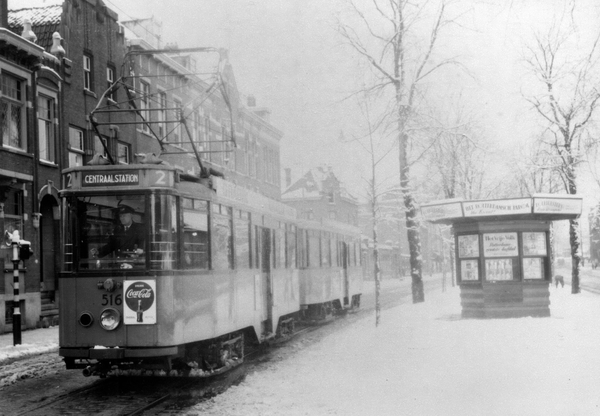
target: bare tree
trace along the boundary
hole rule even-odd
[[[420,95],[424,91],[419,88],[427,78],[444,66],[458,63],[453,59],[435,60],[433,56],[443,30],[446,26],[455,20],[447,18],[447,2],[442,2],[430,23],[430,28],[424,44],[418,41],[424,38],[420,36],[419,25],[427,20],[427,13],[431,6],[428,1],[420,4],[403,0],[371,0],[368,7],[362,8],[354,0],[349,0],[349,4],[359,23],[355,26],[339,22],[338,31],[353,49],[366,60],[378,79],[368,91],[383,94],[389,90],[392,95],[393,108],[390,115],[395,124],[399,153],[398,157],[400,185],[403,197],[410,258],[413,303],[424,302],[422,268],[420,226],[417,207],[411,183],[409,149],[412,140],[410,124],[418,107]]]
[[[578,168],[585,159],[586,154],[594,143],[590,140],[586,130],[598,105],[600,97],[594,78],[597,67],[599,32],[583,55],[575,56],[579,48],[573,48],[571,43],[577,34],[568,15],[561,18],[556,20],[544,34],[535,34],[533,42],[526,46],[526,63],[537,80],[541,91],[526,97],[538,114],[548,127],[542,139],[542,149],[549,149],[554,159],[554,167],[560,175],[563,187],[567,194],[577,194],[577,178]],[[572,293],[580,293],[580,264],[582,260],[581,240],[579,220],[570,220],[570,237],[572,264]]]
[[[373,273],[375,284],[375,306],[376,316],[375,325],[379,326],[381,315],[380,294],[381,290],[381,269],[379,257],[379,239],[378,230],[381,214],[380,200],[381,194],[381,184],[377,174],[377,169],[380,164],[390,153],[394,148],[391,146],[386,146],[381,140],[377,142],[374,136],[380,126],[381,120],[373,123],[370,112],[368,98],[365,96],[364,100],[359,100],[359,107],[366,123],[367,129],[366,136],[354,139],[365,151],[369,155],[370,163],[370,177],[367,181],[367,193],[369,202],[370,220],[372,228],[373,250]]]

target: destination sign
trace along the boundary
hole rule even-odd
[[[137,171],[126,170],[126,171],[103,172],[101,173],[96,172],[84,173],[83,176],[82,186],[92,187],[95,186],[112,186],[135,185],[139,185],[139,172]]]

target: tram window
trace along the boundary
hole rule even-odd
[[[250,258],[250,223],[247,218],[248,218],[247,213],[240,212],[239,218],[236,218],[235,223],[235,239],[236,243],[235,247],[236,255],[236,268],[247,269],[251,267]]]
[[[307,257],[306,259],[307,242],[305,230],[300,229],[296,231],[297,253],[297,264],[298,268],[303,268],[307,267]]]
[[[288,225],[286,231],[286,268],[296,268],[296,228],[292,225]]]
[[[172,269],[175,265],[176,253],[178,253],[177,246],[177,223],[175,199],[171,196],[165,195],[151,195],[152,218],[151,227],[150,262],[152,269],[167,270]]]
[[[207,202],[198,200],[192,202],[191,199],[186,198],[182,201],[183,213],[183,268],[188,269],[198,268],[203,269],[208,269],[209,265],[208,258],[208,217]]]
[[[326,232],[323,232],[321,238],[321,263],[322,267],[329,267],[331,264],[330,233]]]
[[[271,249],[270,251],[272,268],[274,269],[277,268],[277,261],[278,253],[277,251],[278,247],[277,234],[277,230],[273,229],[272,231],[271,229]]]
[[[115,195],[105,195],[69,199],[69,229],[67,233],[78,250],[78,269],[114,268],[127,269],[145,267],[147,250],[145,202],[145,197],[141,195],[124,197]]]
[[[339,242],[336,234],[332,234],[331,247],[331,252],[332,266],[341,266],[340,257],[339,259],[338,250]]]
[[[320,239],[320,235],[318,231],[309,231],[309,247],[308,254],[309,252],[308,261],[308,267],[318,267],[321,265],[320,252],[320,247],[321,243]]]
[[[286,268],[286,257],[285,234],[285,224],[280,223],[280,227],[277,231],[278,241],[278,267],[282,268]]]
[[[231,208],[222,206],[220,210],[221,214],[217,214],[215,209],[213,209],[212,224],[212,231],[211,235],[212,241],[212,254],[213,260],[212,265],[215,270],[225,270],[233,268],[233,246],[232,223],[232,217]]]
[[[255,250],[255,254],[254,258],[255,260],[254,264],[254,268],[260,269],[261,265],[261,235],[261,230],[258,225],[254,225],[254,237],[255,245],[254,243]]]

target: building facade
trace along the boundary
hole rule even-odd
[[[310,170],[300,178],[292,183],[289,169],[286,173],[286,186],[282,194],[282,201],[294,207],[298,212],[299,216],[304,219],[315,220],[325,219],[344,222],[358,227],[358,204],[356,198],[349,193],[335,175],[330,167],[320,166]]]
[[[33,256],[22,265],[21,301],[22,327],[27,328],[56,323],[58,313],[57,278],[62,251],[60,218],[61,204],[59,193],[62,169],[70,166],[87,164],[97,153],[105,154],[107,149],[120,156],[119,163],[128,163],[134,144],[127,126],[121,126],[118,121],[133,120],[134,115],[127,112],[112,117],[116,125],[101,127],[97,133],[89,123],[88,113],[97,106],[119,107],[118,96],[100,99],[111,79],[122,65],[125,52],[125,38],[116,13],[107,8],[101,0],[65,0],[62,4],[40,7],[7,9],[6,1],[2,0],[2,8],[6,17],[3,34],[11,39],[15,46],[5,46],[6,66],[2,67],[2,97],[14,119],[21,118],[20,130],[12,126],[3,127],[2,131],[14,131],[2,140],[2,160],[7,169],[0,174],[8,184],[4,189],[4,224],[0,224],[2,230],[20,229],[22,238],[32,242]],[[12,331],[12,264],[10,251],[4,246],[0,250],[5,268],[1,290],[3,312],[0,327],[0,332]],[[16,107],[22,101],[21,115]],[[23,138],[16,140],[16,131]],[[14,47],[20,47],[21,51],[14,52]],[[28,53],[30,58],[22,59]]]
[[[161,43],[161,24],[153,19],[121,22],[125,26],[129,45],[127,65],[139,112],[137,121],[138,147],[140,153],[158,153],[162,159],[193,175],[200,174],[195,148],[203,167],[238,185],[277,200],[281,197],[280,183],[279,146],[283,134],[269,122],[269,109],[256,106],[256,100],[251,96],[244,99],[238,91],[232,67],[226,50],[207,47],[180,49],[175,45]]]
[[[150,30],[160,30],[160,23],[153,20],[119,23],[117,14],[106,6],[102,0],[64,0],[60,5],[8,9],[7,0],[0,0],[0,80],[1,142],[0,153],[0,232],[19,230],[21,238],[32,241],[33,257],[20,265],[21,321],[24,329],[58,322],[58,273],[62,251],[60,188],[64,168],[111,160],[116,164],[129,164],[150,153],[192,175],[209,174],[223,176],[229,181],[274,199],[280,200],[279,145],[283,134],[269,122],[269,109],[257,107],[254,97],[242,97],[238,91],[226,51],[213,48],[187,53],[155,52],[166,46],[148,34]],[[0,333],[12,331],[13,291],[12,251],[3,243],[0,250],[5,272],[0,284]]]

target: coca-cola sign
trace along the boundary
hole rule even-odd
[[[148,310],[154,304],[155,296],[154,289],[147,283],[143,281],[137,281],[129,284],[125,291],[125,300],[128,307],[135,312],[142,312]]]

